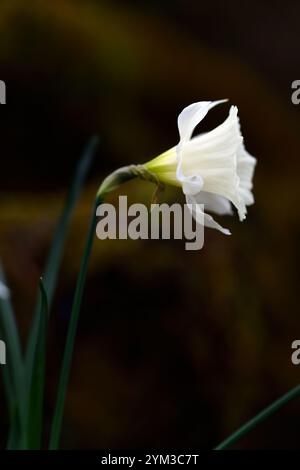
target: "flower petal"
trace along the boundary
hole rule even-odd
[[[184,194],[188,194],[195,195],[200,191],[203,185],[203,180],[201,175],[195,174],[185,176],[182,167],[183,162],[182,149],[183,145],[190,139],[194,130],[197,125],[206,115],[210,109],[226,100],[213,101],[215,102],[207,101],[194,103],[186,107],[178,116],[178,128],[180,137],[180,141],[176,148],[177,158],[177,165],[176,176],[182,185],[182,187]]]
[[[212,101],[207,101],[197,102],[190,105],[183,109],[183,111],[179,114],[178,119],[178,128],[180,137],[180,141],[186,141],[190,139],[195,128],[203,119],[206,115],[210,109],[222,103],[227,101],[225,98],[224,100]]]
[[[186,196],[186,200],[188,207],[197,223],[201,223],[202,224],[204,220],[204,226],[216,229],[226,235],[230,235],[231,234],[229,230],[223,227],[214,220],[213,217],[203,211],[201,207],[197,202],[194,196]]]
[[[196,174],[188,176],[184,176],[182,169],[182,165],[178,165],[176,173],[177,179],[181,182],[183,193],[187,195],[194,195],[198,194],[201,190],[203,186],[203,180],[201,176]]]
[[[202,204],[205,206],[205,210],[208,210],[209,212],[213,212],[219,215],[233,215],[232,207],[230,201],[223,197],[216,194],[211,193],[204,191],[202,191],[193,197],[198,204]]]

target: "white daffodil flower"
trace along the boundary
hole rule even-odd
[[[246,206],[254,202],[252,191],[252,181],[256,159],[247,152],[244,146],[240,126],[237,107],[231,106],[227,119],[212,131],[192,137],[194,129],[206,115],[210,109],[226,100],[210,102],[206,101],[192,104],[184,109],[178,117],[178,126],[180,138],[178,145],[145,164],[146,169],[157,177],[160,181],[181,187],[185,195],[188,206],[196,220],[206,226],[220,230],[223,234],[230,234],[229,230],[224,228],[215,221],[212,216],[202,211],[200,204],[205,206],[206,210],[220,215],[232,214],[231,202],[236,208],[241,221],[246,217]]]
[[[9,290],[4,283],[0,281],[0,299],[6,300],[8,299],[10,294]]]

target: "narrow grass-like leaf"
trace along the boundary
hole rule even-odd
[[[19,404],[17,398],[11,379],[8,368],[6,366],[2,368],[2,373],[6,402],[8,411],[9,425],[9,430],[7,444],[7,450],[16,450],[20,448],[21,430],[21,416]]]
[[[11,409],[10,416],[10,427],[7,444],[7,450],[18,450],[22,448],[22,428],[20,420],[20,415],[17,402],[14,401],[12,411]]]
[[[58,274],[62,259],[65,244],[72,215],[82,187],[85,180],[99,141],[98,137],[94,135],[90,140],[78,165],[69,191],[64,209],[59,221],[57,227],[46,265],[45,272],[43,278],[44,285],[48,298],[48,307],[50,312],[53,296],[57,281]],[[39,298],[37,304],[34,317],[29,339],[26,354],[26,364],[27,390],[28,386],[31,382],[33,363],[38,334],[39,314],[41,306]]]
[[[38,328],[38,338],[36,344],[34,355],[32,379],[30,386],[27,426],[27,445],[29,449],[38,450],[41,446],[44,397],[45,374],[46,360],[46,342],[48,318],[48,306],[47,295],[42,281],[41,279],[39,284],[40,292],[40,310]]]
[[[7,357],[6,362],[8,363],[2,368],[5,393],[8,406],[10,425],[10,436],[14,436],[14,439],[10,438],[10,442],[17,447],[17,427],[20,432],[21,421],[25,426],[24,418],[26,405],[23,386],[23,361],[19,336],[16,324],[14,312],[9,298],[6,299],[0,298],[0,333],[1,339],[5,341]],[[6,286],[6,281],[2,267],[0,266],[0,279]]]
[[[92,248],[97,219],[96,218],[96,209],[100,202],[100,198],[97,197],[95,206],[93,210],[89,229],[85,248],[81,263],[73,304],[68,330],[67,337],[62,366],[58,388],[57,398],[50,436],[49,449],[54,450],[58,448],[62,423],[64,406],[70,371],[72,358],[77,327],[84,288],[89,260]]]
[[[233,445],[240,439],[258,425],[292,400],[300,396],[300,385],[298,385],[282,396],[280,398],[264,409],[253,418],[243,425],[236,431],[218,445],[214,450],[224,450]]]

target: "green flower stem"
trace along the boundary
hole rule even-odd
[[[49,448],[53,450],[58,448],[60,438],[64,407],[68,382],[69,378],[75,339],[82,299],[88,267],[89,260],[91,253],[97,221],[96,214],[96,209],[103,201],[106,195],[115,189],[121,184],[138,176],[135,170],[136,167],[134,165],[122,168],[109,175],[103,182],[97,194],[93,209],[85,247],[81,263],[69,325],[58,388],[57,400],[51,430]]]
[[[245,435],[259,424],[267,418],[272,415],[286,404],[296,397],[300,396],[300,385],[298,385],[267,407],[246,423],[217,446],[214,450],[224,450],[236,443],[239,439]]]

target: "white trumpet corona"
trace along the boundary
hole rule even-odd
[[[237,106],[231,106],[227,119],[212,131],[192,137],[195,128],[206,115],[210,109],[226,100],[212,102],[206,101],[192,104],[185,108],[178,116],[178,127],[180,139],[178,145],[145,164],[146,169],[157,177],[163,183],[175,185],[181,187],[186,197],[187,203],[195,219],[206,226],[220,230],[223,234],[230,234],[229,230],[224,228],[218,223],[206,211],[215,213],[219,215],[232,214],[232,204],[236,207],[241,221],[246,217],[246,207],[254,202],[252,191],[252,181],[256,159],[247,152],[244,146],[238,115]],[[205,213],[201,210],[204,203]]]

